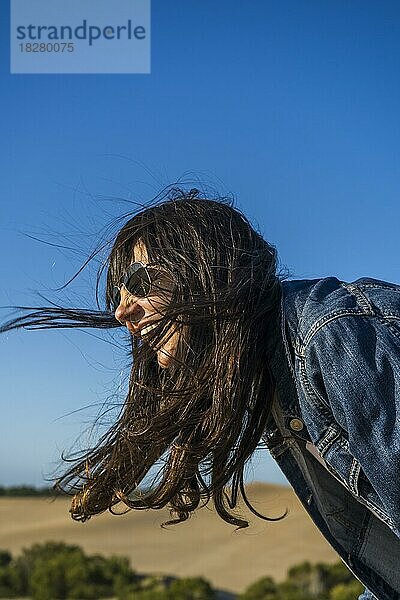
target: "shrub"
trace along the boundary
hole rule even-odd
[[[0,550],[0,567],[6,567],[10,564],[12,560],[12,556],[11,553],[5,550]]]
[[[27,596],[32,594],[30,582],[36,568],[40,568],[41,564],[49,561],[53,558],[61,555],[65,556],[72,553],[83,553],[78,546],[67,545],[60,542],[47,542],[42,544],[35,544],[28,549],[23,549],[21,556],[15,560],[15,568],[18,581],[18,593],[22,596]]]
[[[114,593],[117,599],[118,600],[153,600],[165,600],[166,596],[166,591],[171,578],[161,575],[153,575],[141,577],[137,576],[130,578],[121,579],[120,573],[115,579],[114,588]]]
[[[118,592],[129,586],[134,586],[137,577],[130,567],[128,559],[124,558],[114,557],[108,559],[98,555],[88,556],[77,546],[56,542],[49,542],[42,544],[36,544],[29,549],[25,549],[22,554],[15,562],[15,569],[18,581],[18,595],[29,595],[35,600],[50,600],[55,598],[62,600],[68,598],[86,600],[96,600],[103,597],[119,596]]]
[[[353,575],[342,562],[331,564],[318,563],[312,566],[309,562],[305,562],[289,569],[286,583],[289,587],[286,588],[286,594],[290,588],[302,593],[307,598],[313,598],[321,600],[330,598],[330,591],[339,584],[349,584],[356,581]]]
[[[153,575],[139,576],[131,569],[128,558],[114,556],[109,559],[99,555],[87,556],[80,547],[59,542],[49,542],[41,544],[36,544],[22,552],[21,556],[14,560],[8,551],[0,550],[0,598],[15,598],[23,596],[31,596],[32,600],[95,600],[112,596],[118,600],[213,600],[217,597],[209,583],[201,577],[177,579],[163,575]],[[270,577],[265,577],[250,585],[245,592],[238,596],[238,600],[355,600],[364,588],[353,576],[346,566],[340,562],[332,565],[304,562],[289,569],[286,581],[278,584]]]
[[[322,565],[325,571],[326,581],[326,586],[329,591],[338,584],[345,584],[350,583],[356,581],[352,573],[351,573],[343,562],[338,562],[333,564],[327,565],[328,564]]]
[[[126,600],[170,600],[167,590],[137,590],[130,593],[126,596]]]
[[[330,600],[355,600],[361,594],[364,589],[363,585],[358,581],[355,580],[347,584],[341,583],[332,588],[329,597]]]
[[[168,589],[167,596],[168,600],[214,600],[216,597],[215,593],[209,583],[204,579],[200,577],[193,578],[184,578],[173,581]]]
[[[0,598],[14,598],[17,594],[17,589],[15,583],[15,579],[12,575],[11,569],[7,566],[8,567],[0,567]]]
[[[320,564],[312,565],[308,562],[304,562],[289,569],[287,579],[287,581],[292,590],[301,593],[300,595],[313,598],[321,598],[325,596],[328,588],[327,583],[326,565]]]
[[[312,596],[310,593],[287,581],[278,584],[278,591],[277,600],[316,600],[316,597]],[[325,600],[325,597],[319,595],[318,600]]]
[[[278,589],[276,584],[271,577],[264,577],[249,586],[246,591],[239,595],[238,600],[276,600],[278,597]]]

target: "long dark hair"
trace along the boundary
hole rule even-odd
[[[16,328],[87,327],[120,327],[113,314],[113,289],[133,259],[133,247],[138,243],[145,245],[151,263],[160,265],[174,283],[173,297],[168,309],[146,340],[130,337],[132,357],[128,392],[117,419],[94,447],[81,453],[54,486],[73,495],[71,513],[74,519],[83,521],[122,502],[129,508],[140,509],[170,507],[171,524],[186,520],[195,509],[212,498],[217,512],[224,520],[239,527],[246,527],[248,523],[233,512],[240,492],[248,507],[243,481],[244,467],[261,440],[270,412],[275,385],[268,360],[279,333],[279,313],[282,275],[277,273],[277,254],[275,248],[263,239],[228,199],[212,200],[204,197],[196,190],[170,189],[166,197],[129,216],[117,235],[106,264],[100,270],[107,268],[105,307],[95,311],[65,308],[57,306],[33,309],[24,308],[19,316],[3,325],[1,332]],[[186,333],[181,338],[177,357],[170,369],[160,369],[153,350],[168,332],[172,324]],[[137,492],[139,486],[154,464],[160,465],[158,473],[149,489]]]

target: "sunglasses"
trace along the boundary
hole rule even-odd
[[[155,288],[160,294],[160,292],[172,291],[171,283],[164,272],[159,268],[146,265],[140,262],[133,262],[128,268],[122,277],[120,285],[113,288],[112,300],[115,308],[119,306],[121,299],[120,291],[122,286],[131,294],[140,298],[144,298],[152,294]]]

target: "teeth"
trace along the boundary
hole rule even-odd
[[[140,333],[141,333],[141,336],[146,335],[156,327],[157,327],[157,323],[153,323],[143,328]]]

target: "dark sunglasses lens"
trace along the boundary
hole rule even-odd
[[[149,295],[151,287],[151,279],[148,272],[145,268],[141,267],[128,276],[125,282],[125,286],[128,291],[132,294],[139,297],[144,297]]]

